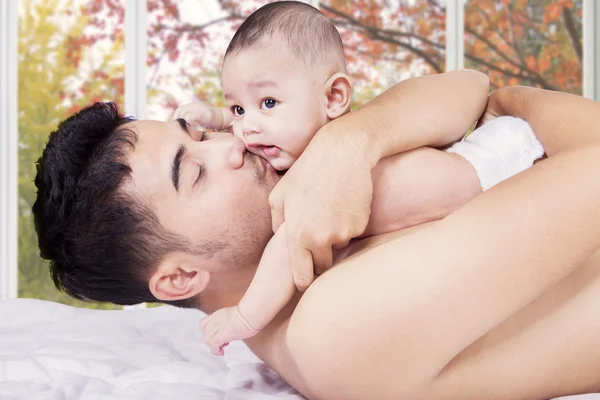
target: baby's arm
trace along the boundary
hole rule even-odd
[[[368,226],[362,237],[389,232],[443,218],[482,192],[478,177],[472,165],[459,155],[427,147],[423,147],[383,159],[373,170],[373,191],[372,210]]]
[[[272,320],[294,295],[295,289],[291,272],[284,222],[280,227],[266,247],[254,277],[246,292],[237,306],[220,309],[203,320],[201,324],[206,342],[214,355],[223,355],[223,347],[231,341],[247,339],[255,335]]]
[[[422,148],[383,160],[373,169],[373,180],[374,188],[371,219],[364,236],[383,233],[445,217],[484,190],[530,167],[535,161],[543,156],[544,151],[528,123],[520,119],[511,117],[501,117],[487,123],[475,130],[464,140],[455,144],[445,152],[429,148]]]
[[[224,130],[230,127],[234,117],[229,109],[211,106],[203,102],[193,102],[178,107],[175,112],[172,119],[182,118],[189,123],[196,122],[200,127],[215,130]]]

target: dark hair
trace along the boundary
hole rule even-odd
[[[185,240],[169,232],[161,225],[152,209],[136,196],[121,189],[122,185],[130,176],[131,170],[126,161],[127,152],[133,149],[137,140],[136,133],[126,126],[135,119],[121,116],[116,105],[110,102],[93,104],[63,121],[51,135],[42,155],[37,162],[36,186],[37,197],[32,209],[41,257],[50,261],[50,274],[57,288],[78,299],[129,305],[157,300],[149,290],[148,281],[154,269],[167,252],[184,248],[188,245]],[[190,300],[171,303],[180,306],[193,306]]]
[[[317,63],[338,63],[337,68],[345,68],[343,43],[338,31],[333,22],[317,9],[308,4],[296,1],[281,1],[267,4],[250,15],[241,25],[230,42],[225,54],[225,59],[230,53],[235,54],[252,47],[264,37],[270,37],[277,35],[285,40],[290,49],[309,65]]]

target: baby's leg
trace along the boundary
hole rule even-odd
[[[482,187],[484,191],[497,184],[531,167],[535,161],[544,156],[544,150],[528,123],[522,119],[508,116],[497,118],[486,123],[474,131],[462,141],[455,144],[446,151],[459,154],[472,164],[476,171]]]
[[[222,347],[231,341],[247,339],[257,334],[259,330],[266,326],[291,299],[295,291],[290,265],[285,226],[285,222],[280,227],[266,247],[254,277],[248,289],[237,306],[221,309],[210,315],[202,321],[201,326],[204,332],[205,340],[215,355],[223,355]]]

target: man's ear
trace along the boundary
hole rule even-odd
[[[349,77],[343,73],[336,73],[329,78],[325,83],[325,87],[327,99],[327,117],[332,120],[338,118],[350,109],[352,97],[352,86]]]
[[[160,263],[149,281],[149,288],[152,293],[158,300],[167,301],[181,300],[193,297],[203,291],[207,286],[210,280],[210,272],[202,267],[202,259],[195,255],[181,252],[174,252],[168,254]]]

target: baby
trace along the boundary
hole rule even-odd
[[[256,11],[240,26],[227,49],[222,68],[222,84],[228,108],[216,108],[203,103],[190,103],[177,109],[174,116],[210,129],[220,130],[232,127],[234,134],[244,141],[248,150],[268,160],[275,169],[282,171],[288,170],[306,147],[319,128],[350,110],[352,87],[346,72],[343,45],[337,30],[331,21],[316,9],[304,3],[287,1],[268,4]],[[525,122],[514,119],[512,130],[517,135],[497,134],[496,141],[508,144],[496,151],[481,140],[484,135],[477,131],[470,135],[468,141],[458,143],[446,152],[428,148],[419,149],[384,160],[373,171],[373,198],[370,222],[362,237],[384,233],[444,217],[492,185],[530,166],[544,152]],[[268,324],[289,301],[295,292],[287,248],[284,223],[275,234],[265,249],[254,278],[238,306],[221,309],[204,319],[201,324],[207,343],[214,354],[223,356],[223,347],[231,341],[251,338]],[[503,167],[519,146],[535,148],[512,169]],[[417,158],[413,157],[416,152],[426,153]],[[427,169],[421,166],[426,157]],[[421,160],[419,165],[414,165],[413,160]]]

